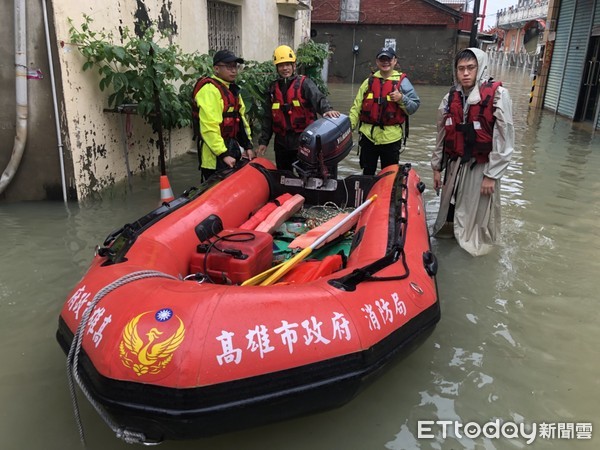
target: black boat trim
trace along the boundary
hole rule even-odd
[[[98,255],[108,258],[102,264],[103,266],[121,263],[127,260],[125,256],[137,239],[139,235],[156,223],[196,198],[218,183],[232,175],[247,164],[247,159],[242,162],[237,164],[235,168],[226,170],[216,173],[198,187],[192,187],[183,192],[182,195],[169,202],[165,202],[159,207],[135,221],[127,224],[109,234],[106,238],[102,247],[98,249]],[[251,167],[258,169],[256,164],[250,164]]]
[[[407,278],[410,274],[410,270],[406,261],[404,249],[408,224],[406,217],[408,217],[407,205],[408,199],[408,186],[406,182],[412,165],[408,163],[403,165],[397,174],[391,194],[389,220],[387,249],[385,255],[379,259],[365,266],[355,269],[350,273],[340,278],[332,279],[327,282],[332,286],[343,291],[354,291],[357,285],[366,281],[398,281]],[[404,273],[395,276],[379,277],[375,276],[376,273],[397,262],[401,257]]]
[[[250,378],[197,388],[179,389],[113,380],[99,374],[83,350],[80,356],[79,374],[82,380],[94,399],[99,403],[126,428],[142,431],[149,439],[177,439],[212,435],[293,417],[308,413],[337,407],[350,401],[368,381],[394,358],[405,351],[412,350],[413,344],[433,330],[440,317],[440,306],[437,300],[434,304],[374,346],[359,353],[339,357],[305,366]],[[66,354],[73,338],[72,333],[60,317],[57,339]],[[259,408],[264,415],[256,414],[255,408]],[[287,408],[279,408],[283,401]],[[140,404],[139,399],[143,399],[146,403]]]

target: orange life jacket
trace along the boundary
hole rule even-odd
[[[463,122],[464,114],[464,98],[454,87],[450,90],[447,109],[444,118],[445,129],[444,152],[452,159],[460,158],[465,162],[475,156],[477,164],[489,161],[489,154],[492,150],[493,125],[495,121],[494,112],[494,97],[497,89],[503,83],[490,80],[480,86],[481,102],[477,105],[471,105],[468,110],[466,122]]]
[[[368,88],[364,95],[360,115],[360,122],[381,126],[395,125],[404,123],[406,119],[406,115],[397,103],[389,100],[389,94],[399,88],[401,81],[407,76],[402,72],[399,80],[392,80],[371,76],[369,77]]]
[[[310,109],[308,103],[302,96],[301,89],[306,76],[297,76],[284,94],[281,90],[278,80],[274,83],[271,89],[272,111],[273,122],[272,123],[272,129],[274,133],[282,135],[291,130],[298,133],[304,131],[305,128],[316,120],[316,113]]]
[[[284,193],[272,201],[269,202],[262,207],[257,211],[247,220],[240,227],[241,229],[248,230],[254,230],[260,224],[274,211],[279,207],[281,207],[285,202],[293,197],[291,193]]]

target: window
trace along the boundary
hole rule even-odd
[[[278,41],[279,45],[287,45],[293,48],[294,46],[294,29],[295,19],[288,17],[279,15],[279,39]]]
[[[235,5],[227,4],[217,1],[209,0],[207,4],[208,10],[208,35],[209,49],[216,50],[227,49],[239,55],[241,51],[241,45],[239,31],[241,27],[240,20],[241,7]]]
[[[340,22],[359,22],[360,5],[360,0],[341,0],[340,9]]]

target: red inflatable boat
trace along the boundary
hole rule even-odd
[[[328,189],[311,189],[297,183],[296,177],[276,171],[269,161],[259,158],[178,198],[110,235],[97,253],[90,268],[68,296],[59,318],[58,340],[68,356],[72,386],[77,385],[118,436],[129,442],[151,442],[211,435],[339,406],[350,400],[362,386],[394,358],[427,336],[441,317],[435,279],[437,263],[430,250],[422,193],[424,186],[410,165],[386,167],[375,177],[358,175],[335,181]],[[283,235],[255,229],[288,201],[275,201],[285,194],[303,196],[302,210],[327,203],[346,207],[345,213],[361,207],[354,228],[294,261],[299,250],[280,251]],[[307,225],[295,203],[276,230]],[[241,227],[262,210],[265,218]],[[283,266],[285,274],[268,281]]]

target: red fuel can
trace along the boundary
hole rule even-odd
[[[225,229],[207,243],[198,244],[197,252],[191,256],[190,273],[199,273],[207,275],[216,283],[229,283],[238,284],[270,268],[273,260],[273,237],[268,233],[252,230],[234,229]]]

